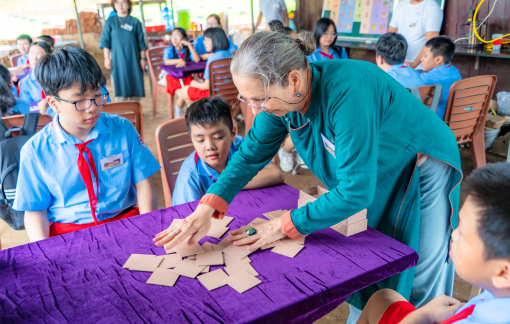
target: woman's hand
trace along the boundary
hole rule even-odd
[[[104,65],[105,63],[105,68],[110,71],[112,70],[112,60],[108,58],[109,59],[105,59]]]
[[[142,71],[145,71],[147,64],[147,63],[146,59],[140,59],[140,66]]]
[[[177,62],[175,66],[179,68],[187,66],[186,65],[186,61],[182,59],[179,59],[178,64]]]
[[[156,246],[161,246],[170,243],[165,248],[165,250],[169,250],[191,236],[189,240],[189,245],[192,245],[196,243],[201,239],[207,235],[211,225],[211,218],[215,211],[211,206],[200,204],[192,214],[185,218],[183,222],[177,226],[171,226],[166,230],[159,233],[153,240]]]
[[[234,242],[234,245],[238,246],[251,244],[248,250],[250,251],[254,251],[261,247],[265,245],[286,237],[280,217],[270,221],[248,225],[249,226],[244,226],[234,231],[230,232],[228,239],[230,242]],[[248,228],[253,228],[256,230],[256,234],[249,236],[245,233]]]

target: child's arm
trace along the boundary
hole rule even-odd
[[[178,67],[182,67],[186,66],[186,62],[182,59],[165,59],[165,65],[174,65]]]
[[[197,52],[190,42],[186,40],[182,40],[181,43],[182,45],[187,46],[192,56],[193,61],[195,62],[199,62],[201,59],[200,55]]]
[[[455,313],[465,304],[451,297],[444,295],[440,295],[442,296],[437,297],[425,305],[421,307],[404,318],[399,324],[433,324],[442,322],[455,315]]]
[[[149,177],[135,184],[135,187],[137,195],[138,207],[141,215],[152,211],[157,210],[157,197],[152,179],[153,178]]]
[[[267,187],[282,183],[284,182],[284,175],[281,169],[273,163],[269,163],[263,170],[259,171],[257,175],[243,188],[243,190],[248,189],[253,189]]]
[[[202,61],[206,61],[209,57],[213,55],[213,53],[208,53],[200,55],[200,57]]]
[[[195,80],[191,81],[190,86],[191,87],[197,88],[203,90],[209,90],[210,86],[210,80],[207,79],[203,81],[205,82],[200,82]]]
[[[24,216],[24,221],[26,230],[28,235],[31,242],[33,242],[49,238],[50,227],[47,215],[47,210],[40,211],[25,211]]]

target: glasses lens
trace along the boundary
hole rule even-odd
[[[76,107],[77,110],[80,111],[86,110],[90,107],[91,101],[87,99],[83,100],[82,100],[75,103]]]
[[[101,106],[107,103],[108,99],[108,94],[104,94],[100,96],[95,98],[95,103],[97,106]]]

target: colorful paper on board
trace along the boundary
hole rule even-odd
[[[356,0],[341,0],[338,13],[337,24],[337,33],[352,33],[353,28],[353,23],[355,11],[355,6]]]

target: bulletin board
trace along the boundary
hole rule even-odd
[[[401,0],[324,0],[323,12],[322,17],[329,18],[335,21],[339,40],[371,40],[376,39],[387,32],[394,8]],[[444,11],[444,4],[445,0],[435,0],[441,7]]]

